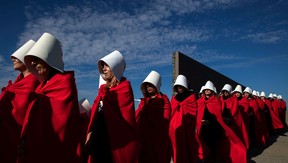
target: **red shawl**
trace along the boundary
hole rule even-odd
[[[229,126],[236,134],[242,141],[246,148],[247,150],[249,147],[249,138],[247,130],[238,104],[238,100],[236,96],[231,96],[231,97],[225,100],[222,98],[221,97],[222,105],[222,112],[225,108],[229,110],[233,119],[232,118],[231,123]]]
[[[170,102],[168,98],[165,94],[159,94],[154,98],[152,99],[149,97],[142,98],[140,103],[136,112],[136,121],[139,128],[141,140],[141,148],[140,153],[139,162],[148,162],[169,163],[171,159],[171,150],[169,140],[169,126],[171,111],[171,107]]]
[[[264,102],[267,107],[268,108],[272,123],[273,130],[274,129],[282,129],[283,127],[283,125],[281,121],[274,111],[273,110],[271,101],[269,99],[265,99]]]
[[[80,115],[78,105],[77,89],[75,83],[74,72],[57,73],[46,83],[42,83],[37,89],[37,98],[28,109],[24,121],[21,138],[21,152],[18,161],[22,163],[43,163],[62,162],[77,163],[82,160],[77,152],[77,149],[81,140]]]
[[[196,130],[198,138],[199,142],[200,140],[199,157],[203,158],[204,155],[204,160],[208,158],[205,158],[209,152],[209,150],[201,136],[202,128],[202,120],[204,116],[204,113],[205,109],[209,109],[208,110],[216,119],[226,134],[222,134],[222,136],[217,144],[217,148],[216,146],[218,152],[217,156],[216,161],[223,162],[243,163],[247,162],[246,157],[246,149],[244,145],[239,138],[224,122],[222,116],[221,107],[221,103],[219,99],[215,96],[211,96],[210,98],[206,100],[205,97],[201,97],[197,102],[198,102],[198,113],[197,117]]]
[[[254,142],[252,142],[257,144],[255,145],[265,145],[267,144],[268,136],[267,138],[268,131],[265,123],[263,123],[265,119],[265,117],[262,111],[259,107],[257,102],[256,99],[252,98],[250,98],[249,101],[249,106],[253,112],[253,127],[251,126],[253,129],[254,133],[252,135],[254,134],[255,138]],[[253,141],[253,139],[250,140]]]
[[[181,102],[177,101],[174,96],[172,97],[171,102],[172,113],[169,130],[169,134],[171,141],[173,149],[173,157],[174,163],[191,163],[196,162],[197,158],[197,149],[198,151],[195,135],[196,121],[197,105],[197,101],[195,95],[196,94],[191,94],[191,95]]]
[[[274,100],[273,98],[272,102],[272,106],[273,110],[279,118],[280,120],[280,114],[279,116],[280,109],[281,107],[279,102],[277,101],[279,100]]]
[[[286,106],[286,102],[282,99],[277,101],[279,101],[280,108],[280,112],[279,115],[281,119],[280,119],[285,127],[287,127],[286,118],[286,108],[287,110]]]
[[[92,106],[92,111],[90,121],[88,128],[88,134],[94,127],[98,117],[98,106],[101,100],[103,101],[103,105],[102,109],[103,111],[108,133],[110,146],[112,157],[114,163],[134,163],[137,161],[138,147],[138,143],[136,129],[135,116],[134,97],[130,81],[123,78],[117,86],[113,87],[108,90],[105,85],[101,85],[99,89],[98,94]],[[89,162],[93,162],[93,156],[89,156]],[[97,133],[97,129],[93,132]]]
[[[0,150],[0,162],[4,162],[7,163],[11,162],[15,163],[17,156],[17,148],[19,144],[20,140],[21,129],[28,105],[33,101],[33,93],[39,83],[37,79],[31,74],[25,77],[21,74],[16,78],[15,83],[9,82],[8,86],[3,88],[0,97],[0,101],[2,105],[0,109]]]

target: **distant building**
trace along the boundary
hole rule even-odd
[[[234,88],[239,84],[244,88],[246,87],[242,85],[235,81],[216,71],[193,59],[189,57],[178,51],[176,51],[172,56],[172,88],[178,75],[181,74],[185,76],[189,82],[189,88],[193,89],[198,94],[200,90],[203,85],[209,80],[213,82],[215,87],[217,88],[217,92],[219,93],[225,84],[230,84],[234,90]]]

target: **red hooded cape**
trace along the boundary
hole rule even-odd
[[[283,127],[283,125],[280,119],[279,118],[273,110],[271,101],[269,99],[265,99],[264,102],[269,111],[270,117],[271,117],[272,127],[274,130],[277,129],[282,129]]]
[[[98,95],[93,103],[90,121],[88,128],[88,133],[92,131],[96,133],[97,135],[97,128],[93,131],[92,130],[96,124],[99,117],[98,107],[101,100],[103,101],[103,106],[102,108],[106,125],[108,136],[108,140],[110,145],[109,149],[111,150],[112,159],[114,163],[137,163],[138,146],[139,142],[138,141],[136,130],[135,116],[134,97],[132,89],[130,82],[123,77],[120,82],[117,86],[113,87],[108,90],[105,85],[101,85],[98,91]],[[90,154],[88,162],[95,162],[94,158]],[[93,146],[90,148],[98,148]],[[100,139],[96,141],[101,141]]]
[[[198,113],[197,115],[196,134],[198,137],[200,147],[199,150],[199,157],[202,158],[204,157],[204,160],[209,159],[210,155],[206,143],[201,136],[203,124],[202,123],[203,118],[205,109],[209,109],[207,110],[215,117],[217,121],[220,125],[224,132],[219,139],[219,142],[217,142],[217,156],[216,161],[228,163],[230,162],[237,163],[243,163],[247,162],[246,157],[246,149],[244,145],[239,138],[224,122],[222,116],[221,107],[221,103],[219,99],[215,96],[214,95],[207,99],[206,101],[205,97],[201,97],[197,102],[198,102]]]
[[[22,163],[48,163],[57,162],[62,163],[66,162],[73,163],[77,163],[82,160],[77,152],[77,149],[81,140],[80,116],[78,104],[77,90],[74,76],[74,72],[65,72],[56,74],[46,83],[41,83],[36,90],[36,99],[30,106],[27,111],[22,130],[20,151],[18,161]]]
[[[280,119],[285,127],[287,127],[286,118],[286,110],[287,108],[286,103],[283,99],[279,100],[280,110],[280,111],[279,115],[281,119]]]
[[[174,96],[172,97],[171,102],[172,113],[169,130],[169,134],[171,141],[173,149],[173,157],[174,163],[191,163],[196,162],[198,156],[197,153],[198,148],[195,136],[196,121],[197,105],[197,101],[195,95],[196,94],[191,94],[191,95],[181,102],[177,101]]]
[[[152,99],[149,97],[142,98],[140,103],[136,112],[136,121],[140,131],[141,147],[140,151],[139,162],[164,163],[169,163],[171,159],[171,150],[169,136],[169,125],[171,113],[171,107],[170,102],[168,98],[165,94],[159,94],[154,98]]]
[[[222,104],[222,112],[223,112],[225,108],[229,110],[230,110],[230,114],[232,119],[230,120],[230,124],[228,125],[235,133],[241,140],[246,147],[247,150],[249,147],[249,138],[247,130],[241,113],[239,108],[237,96],[232,96],[227,99],[223,100],[225,99],[221,98]]]
[[[9,82],[8,86],[3,88],[0,97],[0,101],[2,105],[0,109],[0,162],[4,162],[7,163],[11,162],[15,163],[17,158],[17,154],[18,146],[20,142],[20,136],[23,122],[26,112],[28,106],[34,99],[33,93],[36,88],[39,84],[38,80],[31,74],[30,74],[25,77],[21,74],[16,78],[15,83]]]
[[[273,110],[277,116],[277,118],[278,116],[281,121],[280,115],[279,112],[280,114],[280,108],[281,108],[280,104],[278,100],[273,99],[272,102],[271,100]]]
[[[249,101],[249,106],[253,112],[253,116],[252,114],[253,120],[253,124],[250,125],[251,129],[250,130],[252,135],[251,139],[252,143],[256,143],[256,145],[266,145],[267,143],[267,128],[265,123],[262,122],[264,122],[263,119],[265,119],[264,115],[261,108],[259,108],[258,104],[256,100],[257,99],[251,98],[247,101]]]

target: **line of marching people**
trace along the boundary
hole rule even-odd
[[[247,151],[254,147],[265,147],[268,143],[270,134],[277,134],[282,132],[287,126],[285,119],[286,102],[279,96],[274,95],[274,98],[266,97],[264,92],[258,95],[247,86],[243,92],[241,86],[237,85],[233,91],[231,84],[225,84],[219,94],[211,81],[207,81],[200,91],[198,95],[189,90],[186,77],[180,74],[176,80],[174,86],[175,96],[173,96],[171,101],[172,111],[169,132],[171,140],[173,152],[172,157],[174,162],[186,163],[191,162],[247,162]]]
[[[123,76],[127,64],[122,54],[116,50],[100,59],[97,64],[100,75],[98,93],[92,105],[85,99],[78,101],[78,95],[73,71],[64,71],[64,66],[61,42],[55,37],[49,33],[44,33],[36,42],[31,39],[10,56],[15,70],[21,72],[14,82],[9,81],[7,86],[2,88],[2,92],[0,96],[0,163],[116,163],[170,163],[172,157],[174,163],[182,163],[205,162],[243,163],[247,162],[247,150],[254,146],[265,146],[269,139],[269,135],[287,127],[285,120],[286,103],[280,96],[272,95],[272,98],[266,98],[264,92],[258,96],[247,86],[242,93],[242,86],[237,86],[232,92],[232,87],[227,83],[218,95],[212,81],[207,81],[198,94],[189,89],[186,77],[182,75],[178,76],[173,87],[175,93],[170,100],[167,95],[161,92],[161,75],[155,71],[151,71],[140,85],[143,96],[137,109],[135,109],[133,91],[129,80]]]

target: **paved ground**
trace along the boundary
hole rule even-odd
[[[249,163],[288,163],[288,129],[281,134],[282,135],[277,135],[271,136],[271,140],[269,144],[266,148],[262,149],[258,148],[258,149],[255,148],[250,150],[248,153]],[[288,119],[288,115],[286,111],[286,122]]]

